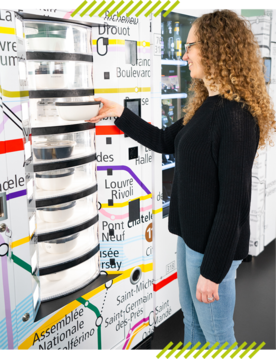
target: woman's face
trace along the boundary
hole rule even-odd
[[[188,49],[188,52],[185,53],[182,59],[188,62],[188,64],[190,72],[190,76],[193,78],[203,79],[205,75],[204,72],[203,67],[201,64],[201,59],[200,50],[199,48],[200,44],[195,44]],[[192,26],[189,32],[186,43],[190,43],[197,42],[198,40],[196,35],[195,34],[195,26]]]

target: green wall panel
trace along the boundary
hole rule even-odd
[[[242,16],[250,17],[251,16],[259,16],[264,15],[264,7],[242,7],[242,11],[241,12]]]

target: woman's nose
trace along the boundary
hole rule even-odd
[[[186,60],[188,60],[188,56],[187,52],[185,52],[182,58],[182,60],[188,61]]]

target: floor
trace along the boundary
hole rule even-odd
[[[274,239],[258,257],[252,257],[252,262],[242,262],[237,272],[236,287],[236,304],[234,316],[236,340],[240,346],[244,341],[249,345],[255,341],[257,344],[255,348],[264,341],[266,344],[262,349],[276,349],[276,339],[275,326],[276,322],[275,311],[275,260],[276,248]],[[176,345],[179,341],[183,342],[184,332],[183,317],[181,309],[160,326],[155,328],[152,342],[151,343],[151,349],[162,349],[171,341]]]

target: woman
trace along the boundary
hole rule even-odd
[[[89,121],[96,122],[105,117],[113,116],[117,117],[115,124],[125,133],[143,145],[157,152],[175,155],[176,160],[169,219],[169,230],[178,236],[177,261],[180,301],[184,315],[185,332],[184,345],[190,342],[194,345],[199,341],[202,347],[206,342],[210,343],[209,348],[217,342],[226,349],[230,347],[237,348],[234,332],[233,316],[235,303],[235,273],[242,260],[248,255],[250,231],[249,224],[249,216],[251,196],[251,172],[255,156],[258,148],[263,148],[276,128],[274,112],[266,89],[262,66],[262,60],[257,43],[246,21],[230,10],[223,10],[204,15],[195,20],[188,35],[185,54],[182,59],[187,61],[192,79],[190,90],[193,94],[184,110],[185,116],[168,128],[161,130],[145,122],[129,110],[118,104],[101,98],[95,99],[104,105],[97,116]]]

